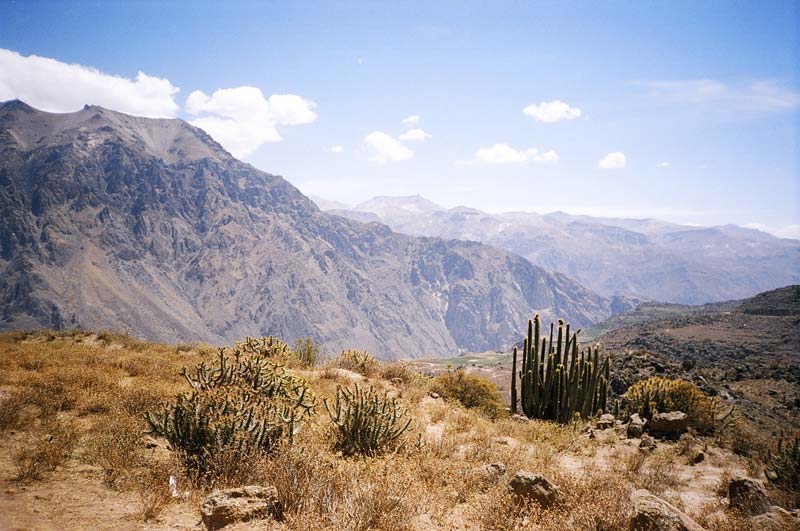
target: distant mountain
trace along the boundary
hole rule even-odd
[[[386,358],[452,355],[460,350],[497,349],[516,340],[528,317],[537,311],[549,318],[564,316],[580,327],[605,319],[621,302],[606,300],[561,274],[550,273],[513,254],[477,243],[401,235],[380,224],[364,224],[322,212],[285,179],[258,170],[233,158],[201,130],[182,121],[139,118],[92,106],[70,114],[44,113],[16,100],[0,104],[0,329],[77,327],[127,329],[138,335],[167,341],[192,340],[226,343],[251,335],[276,334],[288,340],[307,335],[321,341],[332,351],[345,347],[364,348]]]
[[[800,241],[780,239],[763,232],[731,225],[712,227],[685,226],[649,219],[623,219],[574,216],[559,212],[543,215],[525,212],[491,214],[467,207],[446,209],[419,196],[404,197],[378,197],[349,209],[333,209],[328,212],[352,219],[367,221],[373,216],[396,231],[415,236],[429,236],[482,242],[514,252],[543,268],[563,273],[604,296],[621,295],[650,300],[688,304],[744,298],[765,290],[800,282]]]

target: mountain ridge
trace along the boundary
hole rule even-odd
[[[606,297],[618,295],[648,300],[690,304],[745,298],[762,291],[800,282],[800,241],[779,238],[757,230],[728,224],[710,227],[680,225],[655,219],[596,218],[559,212],[540,214],[533,212],[510,212],[494,214],[463,206],[447,209],[418,196],[391,197],[383,196],[362,203],[350,209],[333,209],[328,212],[353,219],[380,221],[399,232],[417,236],[423,235],[477,241],[511,251],[548,270],[561,272]]]
[[[275,334],[290,340],[309,335],[332,349],[357,346],[387,358],[453,355],[457,351],[499,348],[514,341],[528,316],[537,312],[549,317],[565,316],[581,327],[608,317],[620,302],[603,299],[563,275],[549,273],[508,252],[476,243],[396,234],[384,225],[361,223],[326,214],[282,177],[268,174],[233,158],[203,131],[183,121],[139,118],[89,105],[74,113],[45,113],[19,102],[6,102],[0,109],[0,329],[48,327],[124,328],[144,337],[172,341],[195,339],[224,344],[249,335]]]

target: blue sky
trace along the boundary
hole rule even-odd
[[[361,2],[227,3],[223,9],[211,3],[103,2],[4,2],[0,7],[0,99],[18,97],[47,110],[70,111],[90,102],[136,114],[182,117],[204,127],[224,145],[258,168],[283,175],[305,192],[352,204],[376,195],[421,194],[446,206],[467,205],[490,211],[527,210],[660,218],[678,222],[764,226],[779,234],[800,237],[800,5],[796,2],[450,2],[416,3]]]

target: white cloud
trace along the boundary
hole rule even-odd
[[[104,73],[88,66],[64,63],[53,59],[34,55],[24,56],[8,49],[0,49],[0,101],[19,99],[39,109],[51,112],[72,112],[80,109],[86,104],[92,104],[127,113],[149,117],[175,117],[180,109],[173,97],[181,90],[167,79],[150,76],[140,71],[134,80]]]
[[[552,149],[541,153],[537,148],[530,148],[523,150],[518,150],[510,146],[506,143],[498,143],[489,148],[481,148],[476,151],[473,159],[465,161],[456,161],[456,164],[463,165],[469,165],[478,163],[491,164],[510,164],[531,162],[540,163],[554,163],[558,161],[559,157],[556,151]]]
[[[360,65],[364,64],[363,63],[363,58],[359,57],[357,59],[357,63]]]
[[[366,136],[363,141],[364,147],[372,152],[371,161],[383,164],[389,161],[399,161],[411,159],[413,156],[413,151],[405,146],[393,137],[383,132],[375,131]]]
[[[765,79],[733,85],[710,79],[698,79],[696,80],[672,80],[640,81],[635,83],[647,89],[651,97],[665,103],[680,105],[701,105],[713,111],[738,113],[743,112],[768,112],[792,110],[800,108],[800,92],[787,87],[775,80]]]
[[[558,100],[554,100],[549,102],[542,102],[538,105],[532,104],[523,109],[523,113],[541,122],[548,123],[554,123],[563,120],[571,120],[580,117],[582,113],[579,108],[573,107],[562,101]]]
[[[749,228],[759,230],[763,232],[766,232],[780,238],[783,238],[800,240],[800,224],[792,224],[781,227],[776,227],[770,226],[760,223],[750,223],[743,225],[745,228]]]
[[[415,128],[417,129],[411,129],[404,133],[399,136],[399,140],[408,141],[423,141],[428,139],[433,136],[421,129]]]
[[[327,152],[332,153],[343,153],[344,149],[341,145],[334,145],[327,148],[326,149]]]
[[[266,99],[259,88],[247,86],[234,88],[218,89],[210,96],[201,91],[195,91],[190,94],[186,102],[186,111],[197,116],[191,123],[205,130],[235,156],[242,157],[249,155],[264,143],[279,142],[282,138],[276,128],[280,126],[308,124],[316,120],[315,103],[293,94],[276,94]]]
[[[412,115],[402,120],[402,124],[408,127],[414,127],[418,125],[421,119],[419,115]]]
[[[662,161],[657,164],[657,167],[662,168],[666,168],[671,166],[671,163],[667,161]]]
[[[602,169],[622,169],[626,167],[627,160],[625,154],[621,152],[611,152],[598,161],[598,167]]]

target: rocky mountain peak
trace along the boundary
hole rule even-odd
[[[460,351],[499,348],[514,342],[528,317],[538,312],[545,318],[565,317],[580,327],[610,316],[612,304],[561,275],[552,275],[513,254],[475,243],[405,236],[377,223],[364,224],[322,212],[286,180],[260,171],[233,158],[201,130],[179,120],[139,118],[93,106],[73,113],[58,114],[39,111],[18,103],[3,104],[0,115],[0,330],[38,327],[124,329],[148,338],[228,343],[247,336],[276,335],[289,340],[310,335],[333,351],[344,346],[366,349],[386,358],[452,355]]]

